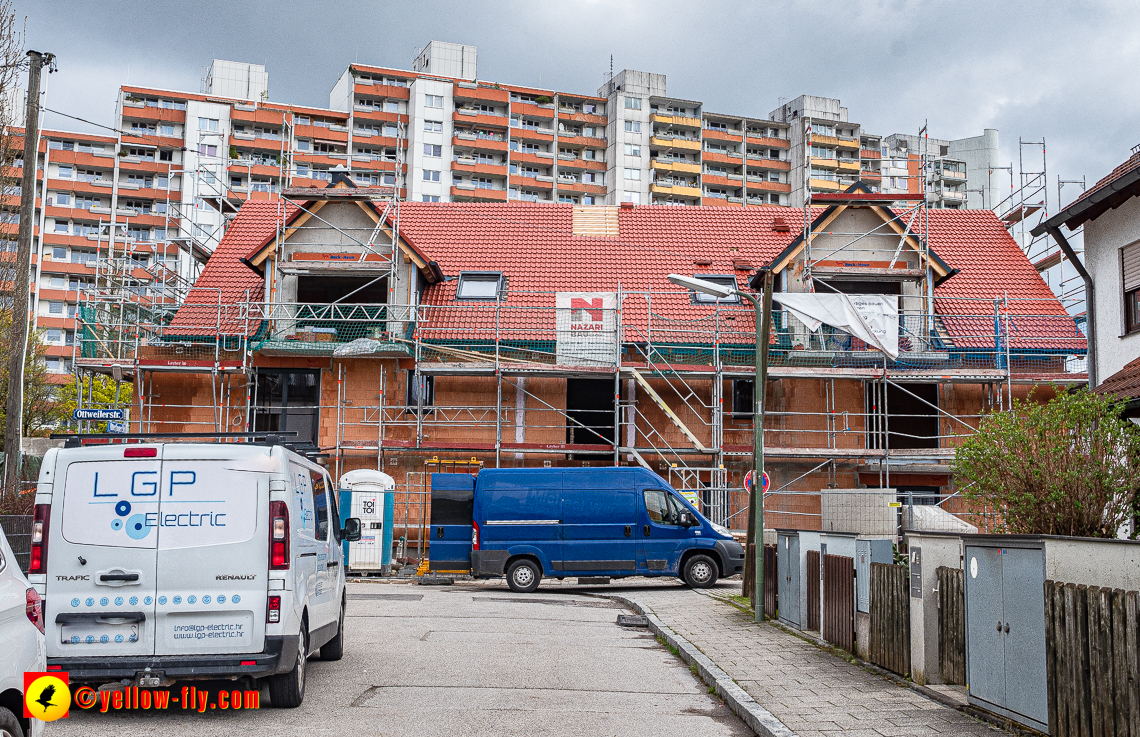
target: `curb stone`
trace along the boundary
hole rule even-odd
[[[686,639],[675,632],[638,602],[625,596],[610,594],[599,594],[599,596],[617,601],[629,607],[638,613],[647,617],[651,631],[677,650],[681,658],[688,664],[696,666],[698,674],[704,682],[715,689],[716,694],[724,700],[738,717],[760,737],[798,737],[793,731],[760,705],[738,685],[718,666]]]

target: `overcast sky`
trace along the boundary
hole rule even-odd
[[[1055,210],[1056,178],[1087,179],[1090,185],[1126,158],[1140,137],[1140,2],[1113,2],[801,2],[778,0],[759,2],[569,0],[517,2],[317,2],[237,0],[195,2],[63,0],[16,0],[16,12],[27,15],[28,48],[57,53],[59,72],[50,76],[47,106],[111,126],[117,87],[126,83],[199,92],[203,70],[214,57],[266,64],[272,100],[327,107],[329,89],[352,61],[408,69],[417,47],[433,39],[477,45],[480,79],[591,93],[604,81],[612,53],[615,70],[630,68],[666,74],[669,95],[703,101],[707,110],[765,117],[780,101],[805,93],[840,98],[854,120],[871,133],[917,132],[928,119],[932,137],[953,138],[979,135],[985,127],[1000,130],[1001,158],[1017,167],[1018,139],[1047,142],[1051,210]],[[79,123],[49,116],[47,127],[93,130]],[[1040,153],[1026,148],[1026,170],[1040,169]],[[1078,188],[1066,186],[1063,200],[1075,198]]]

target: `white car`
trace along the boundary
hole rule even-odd
[[[0,737],[28,735],[42,736],[45,723],[39,720],[23,718],[23,673],[28,672],[41,672],[45,670],[44,623],[40,596],[24,576],[4,535],[0,531]]]
[[[345,594],[341,541],[359,539],[359,519],[347,519],[342,530],[330,477],[319,465],[279,445],[179,443],[112,445],[50,449],[43,462],[36,497],[36,520],[43,525],[42,550],[33,543],[30,577],[44,595],[48,664],[69,672],[71,683],[123,683],[152,688],[190,679],[267,680],[273,706],[298,707],[304,696],[306,658],[319,651],[321,659],[338,660],[342,655]]]

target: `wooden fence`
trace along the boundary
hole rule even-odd
[[[936,570],[938,582],[938,624],[939,646],[938,650],[940,674],[943,681],[948,684],[965,684],[966,680],[964,580],[963,570],[958,568],[940,567]]]
[[[807,608],[806,627],[807,631],[820,631],[820,592],[821,586],[820,551],[810,550],[806,552],[806,567],[804,581],[807,588],[806,595]]]
[[[1047,670],[1050,734],[1054,737],[1140,737],[1140,660],[1138,656],[1138,618],[1140,614],[1140,592],[1046,581],[1044,586]]]
[[[827,642],[850,652],[854,652],[855,632],[855,573],[854,558],[834,555],[823,555],[823,610],[822,637]]]
[[[895,673],[906,676],[910,668],[910,645],[909,578],[907,569],[901,566],[878,563],[870,563],[870,639],[868,651],[868,660]]]
[[[773,619],[777,618],[778,612],[778,586],[777,563],[777,550],[775,545],[764,545],[765,600],[764,605],[766,616]]]

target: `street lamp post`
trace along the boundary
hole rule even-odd
[[[764,294],[761,302],[747,292],[696,278],[675,274],[668,275],[669,281],[676,285],[721,299],[737,296],[747,299],[754,306],[756,339],[755,344],[755,378],[753,390],[754,426],[752,489],[750,495],[750,511],[748,527],[748,540],[751,544],[754,575],[752,603],[756,622],[764,621],[765,584],[763,546],[763,489],[764,463],[763,422],[769,337],[771,332],[771,316],[773,285],[773,275],[770,269],[762,269]]]

